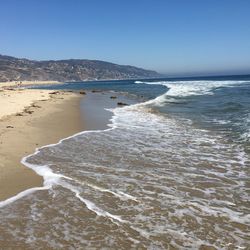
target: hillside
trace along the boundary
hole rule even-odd
[[[81,81],[88,80],[111,79],[145,78],[156,77],[161,76],[157,72],[143,69],[127,65],[120,65],[98,60],[85,60],[75,59],[51,61],[38,61],[25,59],[21,59],[13,57],[0,55],[0,82],[11,81],[37,80],[40,81],[59,81],[63,82],[68,81]]]

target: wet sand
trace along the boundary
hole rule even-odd
[[[118,102],[130,105],[137,103],[139,99],[134,97],[129,96],[119,93],[114,93],[106,91],[96,92],[86,91],[87,95],[81,99],[80,107],[84,125],[85,129],[90,130],[103,130],[108,128],[109,121],[114,114],[107,109],[112,109],[117,107]]]
[[[35,149],[48,144],[56,143],[62,139],[84,130],[93,130],[106,129],[109,120],[112,116],[112,113],[104,109],[117,108],[117,102],[121,102],[129,104],[138,102],[116,92],[115,99],[111,98],[115,93],[103,92],[95,92],[87,91],[85,96],[78,93],[48,90],[12,89],[12,90],[2,88],[0,94],[1,99],[0,103],[2,107],[0,115],[0,201],[4,200],[13,196],[20,192],[33,187],[42,186],[43,179],[30,169],[20,163],[21,159],[25,156],[34,153]]]
[[[62,92],[54,94],[48,94],[54,91],[42,91],[41,95],[36,96],[33,94],[33,100],[25,98],[18,104],[18,92],[23,93],[31,91],[41,91],[39,90],[1,90],[1,95],[5,94],[10,107],[13,102],[16,109],[8,109],[10,114],[1,112],[0,121],[0,197],[0,201],[8,198],[20,192],[29,188],[42,185],[42,178],[34,172],[21,164],[20,162],[23,157],[34,152],[37,147],[57,142],[61,139],[74,134],[84,129],[79,107],[82,96],[76,93]],[[24,103],[31,104],[23,108]],[[13,95],[17,95],[13,101]],[[38,100],[33,102],[34,98]],[[29,93],[30,97],[33,93]],[[1,100],[3,99],[2,95]]]

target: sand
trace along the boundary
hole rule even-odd
[[[0,87],[0,200],[6,199],[28,188],[42,185],[42,178],[34,172],[21,164],[20,162],[23,156],[33,153],[37,147],[57,142],[61,139],[74,134],[84,129],[82,124],[82,120],[79,107],[81,97],[78,93],[63,92],[59,92],[55,94],[49,94],[53,91],[43,90],[29,90],[25,89],[21,90],[16,89],[12,90],[7,90]]]
[[[34,102],[40,100],[48,100],[50,97],[49,91],[26,90],[19,89],[13,90],[0,90],[0,119],[2,119],[6,116],[7,116],[19,113],[23,111],[24,111],[25,107],[31,106],[30,105]]]
[[[0,87],[3,88],[7,88],[18,87],[34,85],[43,85],[58,84],[62,84],[62,82],[54,81],[11,81],[7,82],[0,82]]]

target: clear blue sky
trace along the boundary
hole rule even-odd
[[[129,64],[159,71],[170,75],[175,74],[238,73],[250,73],[250,0],[0,0],[0,54],[43,60],[54,59],[80,58],[105,60],[121,64]]]

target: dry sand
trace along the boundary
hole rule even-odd
[[[16,89],[12,90],[7,90],[0,87],[0,201],[8,198],[28,188],[42,185],[42,178],[20,163],[23,156],[33,153],[37,147],[57,142],[61,139],[74,134],[84,129],[81,122],[80,108],[79,108],[81,96],[75,93],[63,92],[59,92],[55,94],[49,94],[53,91],[41,90],[20,90]]]
[[[0,86],[3,88],[19,87],[33,85],[43,85],[47,84],[45,85],[54,84],[60,84],[63,82],[53,81],[10,81],[8,82],[0,82]]]

